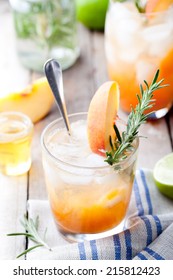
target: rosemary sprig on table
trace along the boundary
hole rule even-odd
[[[21,221],[21,223],[25,230],[25,232],[17,233],[6,234],[8,235],[6,236],[20,236],[22,235],[28,237],[28,239],[29,239],[35,243],[36,243],[36,245],[27,249],[17,256],[17,258],[19,258],[23,255],[24,255],[29,252],[39,247],[43,247],[43,246],[47,248],[47,249],[51,251],[51,248],[45,243],[45,239],[47,230],[47,227],[46,230],[45,230],[43,239],[39,236],[38,231],[39,221],[39,217],[37,216],[35,221],[32,220],[34,219],[28,218],[28,220],[26,216],[24,216],[24,220]]]
[[[136,108],[132,108],[131,112],[128,117],[126,131],[122,132],[122,135],[119,131],[118,128],[114,123],[114,129],[117,137],[114,143],[110,135],[110,141],[111,151],[105,153],[107,157],[105,161],[110,165],[113,165],[119,162],[127,157],[127,151],[132,148],[132,144],[138,135],[138,131],[140,126],[145,122],[147,118],[151,113],[147,114],[144,113],[146,110],[152,108],[154,102],[153,97],[153,92],[168,85],[161,85],[164,79],[161,79],[158,83],[157,80],[159,75],[159,71],[158,69],[150,86],[148,84],[144,79],[145,86],[146,84],[146,89],[144,90],[142,85],[140,85],[140,95],[137,95],[138,101]]]

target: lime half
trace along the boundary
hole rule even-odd
[[[173,153],[171,153],[159,160],[156,164],[154,168],[154,172],[153,174],[156,185],[160,191],[161,192],[165,195],[173,199]]]
[[[106,13],[108,5],[109,0],[76,0],[77,15],[77,19],[81,22],[87,27],[94,30],[102,30],[104,29]]]

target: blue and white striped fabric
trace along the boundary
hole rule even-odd
[[[152,171],[144,169],[137,171],[135,179],[129,211],[127,216],[126,227],[122,233],[100,239],[78,243],[68,243],[59,236],[52,220],[47,201],[29,201],[29,213],[33,219],[36,215],[40,215],[40,231],[43,232],[43,229],[47,226],[49,230],[48,242],[54,251],[50,252],[44,249],[36,250],[28,254],[27,259],[36,259],[40,260],[44,259],[75,260],[129,260],[173,260],[173,201],[161,194],[155,186],[153,179]],[[45,220],[45,212],[47,214]]]

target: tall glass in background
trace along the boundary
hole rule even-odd
[[[154,93],[155,105],[150,111],[156,110],[155,114],[151,114],[151,118],[159,118],[165,115],[171,107],[173,100],[173,5],[169,7],[166,11],[151,14],[139,13],[134,3],[136,1],[128,1],[122,2],[110,0],[109,8],[107,12],[105,27],[105,46],[107,62],[108,72],[110,79],[115,80],[119,83],[121,94],[121,107],[125,112],[129,113],[132,105],[133,108],[137,103],[137,99],[136,94],[139,93],[139,84],[143,82],[144,78],[149,84],[157,69],[160,69],[160,77],[165,79],[165,83],[170,85]]]
[[[138,138],[134,146],[127,158],[114,166],[114,168],[104,162],[105,158],[94,153],[90,150],[87,139],[87,129],[86,122],[87,114],[83,113],[69,115],[72,133],[69,137],[64,127],[64,123],[62,118],[56,120],[48,125],[42,134],[41,142],[42,146],[43,164],[50,204],[54,219],[58,229],[66,239],[78,241],[88,240],[109,235],[123,230],[124,222],[130,200],[136,167],[136,163],[138,147]]]
[[[22,64],[28,68],[38,71],[43,71],[43,66],[45,61],[50,58],[56,58],[60,63],[62,68],[66,69],[74,63],[79,55],[79,50],[77,38],[76,13],[75,12],[75,0],[10,0],[10,2],[13,12],[14,23],[16,34],[17,51]]]

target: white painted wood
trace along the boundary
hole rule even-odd
[[[21,237],[7,237],[6,234],[9,233],[23,230],[20,224],[19,219],[21,219],[26,212],[27,188],[27,175],[20,176],[16,177],[9,177],[0,175],[0,259],[15,259],[17,255],[25,249],[25,238]],[[21,66],[18,60],[16,53],[15,46],[15,42],[12,18],[9,7],[9,2],[0,0],[0,78],[0,97],[6,92],[14,91],[20,87],[26,86],[28,83],[30,75],[28,71]]]
[[[15,41],[15,37],[13,21],[11,11],[9,8],[8,1],[5,2],[3,6],[3,11],[1,6],[0,7],[0,43],[0,71],[1,75],[0,90],[0,97],[8,93],[17,91],[22,89],[25,88],[29,81],[30,77],[29,71],[25,69],[20,63],[17,55]],[[0,3],[0,5],[2,5],[2,3]]]
[[[141,138],[140,140],[139,155],[139,159],[138,166],[140,167],[144,167],[153,169],[157,161],[164,156],[172,151],[171,144],[168,131],[165,120],[163,119],[158,121],[150,123],[146,123],[140,130],[140,134],[146,136],[147,138],[148,139]]]
[[[92,49],[94,54],[93,57],[92,61],[93,63],[93,68],[94,78],[95,90],[105,82],[109,80],[107,71],[107,67],[105,53],[104,38],[103,33],[99,32],[94,32],[93,35],[93,40]]]
[[[27,177],[26,175],[15,177],[10,177],[4,176],[0,174],[0,259],[15,259],[17,255],[25,250],[25,240],[22,236],[16,237],[7,237],[6,234],[14,232],[23,232],[23,228],[20,223],[20,220],[26,212],[27,187]]]
[[[0,259],[15,259],[15,256],[25,249],[25,238],[21,237],[7,237],[6,234],[10,232],[22,230],[19,220],[26,211],[27,203],[27,198],[34,199],[47,199],[47,195],[42,165],[41,156],[40,136],[45,126],[53,120],[60,116],[56,105],[54,105],[49,115],[34,126],[34,134],[32,146],[32,166],[27,179],[27,175],[16,177],[7,177],[0,174]],[[81,49],[81,56],[73,67],[63,72],[65,97],[67,101],[67,108],[69,113],[83,111],[87,111],[90,101],[96,90],[102,83],[108,80],[106,68],[106,62],[104,52],[104,38],[103,33],[91,32],[81,25],[79,27],[79,37]],[[16,53],[15,46],[15,37],[13,27],[12,16],[9,9],[8,1],[0,0],[0,74],[1,78],[0,89],[0,95],[6,91],[13,91],[20,87],[23,87],[40,76],[42,74],[32,73],[21,66]],[[148,137],[145,139],[141,139],[140,143],[139,154],[138,167],[142,167],[153,168],[157,160],[166,154],[172,151],[170,139],[165,119],[154,122],[148,122],[140,129],[140,135]],[[173,138],[173,110],[170,116],[171,129]],[[127,115],[120,111],[119,115],[123,119],[127,120]],[[29,188],[27,197],[27,184]]]

